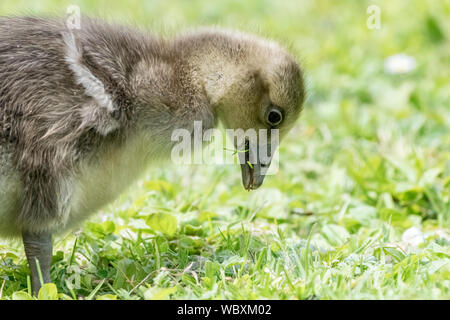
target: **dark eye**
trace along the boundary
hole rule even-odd
[[[281,123],[283,119],[283,115],[282,111],[275,107],[270,107],[266,114],[266,120],[268,124],[272,126],[276,126],[280,124]]]

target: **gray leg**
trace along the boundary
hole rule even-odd
[[[36,260],[39,261],[39,265],[42,276],[43,283],[50,283],[50,273],[52,254],[52,244],[51,233],[42,233],[38,234],[27,232],[23,232],[22,235],[24,247],[26,255],[29,265],[31,273],[32,281],[33,292],[37,295],[41,287],[41,283],[37,266]]]

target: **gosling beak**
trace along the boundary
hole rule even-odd
[[[249,191],[250,190],[254,190],[260,187],[264,181],[265,175],[261,173],[261,165],[259,164],[254,164],[250,166],[249,164],[241,164],[242,180],[244,188]]]
[[[249,148],[249,143],[246,141],[245,150],[239,153],[239,157],[242,175],[242,180],[244,188],[249,191],[254,190],[260,187],[264,181],[265,175],[270,165],[271,158],[270,157],[263,162],[264,159],[259,159],[257,155],[258,153],[258,148]],[[270,149],[270,145],[266,147]],[[252,158],[252,154],[254,155]]]

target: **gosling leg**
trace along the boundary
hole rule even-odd
[[[43,283],[50,283],[50,273],[52,254],[52,239],[51,233],[38,233],[23,232],[22,235],[23,242],[26,255],[29,265],[31,273],[33,291],[36,297],[41,287],[41,283],[37,266],[37,260],[39,263],[40,271],[42,275]]]

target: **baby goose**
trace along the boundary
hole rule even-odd
[[[115,198],[151,164],[157,160],[169,156],[172,147],[171,134],[175,128],[193,130],[193,121],[202,121],[203,130],[213,128],[220,120],[226,128],[247,130],[277,128],[281,139],[299,117],[304,97],[302,72],[293,58],[276,43],[249,34],[215,29],[201,30],[170,39],[161,39],[126,27],[113,25],[83,17],[80,30],[69,30],[62,20],[30,17],[14,18],[1,17],[0,25],[0,236],[13,238],[21,235],[30,267],[34,293],[41,287],[38,272],[38,263],[44,282],[49,282],[52,251],[51,235],[71,228]],[[264,178],[263,168],[271,164],[257,162],[241,165],[245,189],[254,189],[260,186]]]

